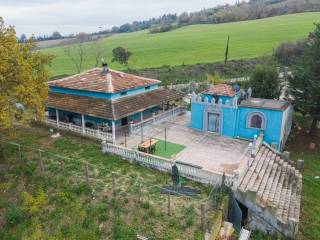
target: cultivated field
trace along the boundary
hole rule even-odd
[[[280,43],[286,41],[294,41],[306,37],[310,31],[314,29],[313,22],[320,22],[320,12],[315,13],[309,13],[295,14],[264,19],[215,25],[211,24],[193,25],[185,27],[169,32],[157,34],[149,34],[148,31],[141,31],[132,33],[115,35],[102,40],[103,46],[105,50],[105,58],[111,62],[111,52],[113,48],[120,46],[127,47],[133,54],[129,62],[129,66],[135,69],[139,69],[151,67],[158,67],[164,65],[176,65],[215,62],[223,60],[227,36],[230,35],[230,59],[252,58],[264,55],[271,55],[274,48]],[[76,73],[74,65],[63,52],[62,47],[59,47],[43,50],[56,56],[53,62],[51,70],[53,76]],[[84,46],[88,53],[84,63],[83,69],[94,68],[94,55],[95,43],[88,43]],[[112,68],[121,69],[122,67],[115,63],[111,63]]]

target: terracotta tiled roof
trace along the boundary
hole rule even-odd
[[[113,101],[114,115],[114,119],[120,119],[129,115],[140,112],[144,110],[170,101],[182,99],[183,94],[178,92],[174,90],[164,89],[155,90],[136,95],[120,98],[117,100]]]
[[[288,224],[288,222],[299,222],[302,181],[302,174],[292,166],[290,162],[283,160],[279,154],[275,152],[267,146],[262,145],[257,154],[253,157],[248,156],[246,163],[249,159],[250,165],[248,168],[239,180],[237,188],[238,191],[245,193],[255,194],[255,202],[263,208],[270,208],[274,209],[277,219],[284,224]]]
[[[51,107],[56,108],[60,110],[63,110],[91,116],[112,119],[113,114],[111,102],[110,100],[95,98],[65,94],[49,92],[48,97],[46,104],[47,107]]]
[[[127,116],[137,113],[144,110],[173,100],[177,100],[183,97],[182,94],[173,90],[163,89],[155,89],[157,90],[149,91],[144,93],[131,96],[123,97],[116,100],[103,99],[81,96],[72,95],[68,94],[64,94],[49,92],[49,97],[47,101],[46,106],[63,110],[96,117],[114,120],[120,119]]]
[[[232,97],[236,94],[235,93],[233,90],[231,85],[225,84],[218,84],[203,92],[201,93],[214,95],[221,96],[227,96]]]
[[[161,83],[159,80],[151,79],[138,76],[109,69],[109,73],[103,73],[101,68],[96,68],[76,75],[61,79],[48,82],[49,86],[54,86],[58,87],[97,92],[111,93],[115,93],[132,89],[139,87],[147,86]]]

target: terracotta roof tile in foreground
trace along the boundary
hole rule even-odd
[[[244,174],[239,180],[237,190],[244,193],[250,192],[251,193],[255,193],[256,199],[255,198],[257,204],[264,208],[274,208],[277,219],[284,224],[288,224],[288,222],[299,222],[302,182],[302,176],[300,172],[294,168],[291,164],[284,160],[275,152],[268,147],[263,145],[259,150],[255,157],[250,159],[251,164]]]
[[[48,82],[49,86],[53,86],[78,90],[83,90],[96,92],[111,93],[115,93],[132,89],[139,87],[147,86],[161,83],[161,81],[153,79],[138,76],[109,69],[109,73],[103,73],[101,68],[95,68],[82,73],[65,78]]]
[[[209,88],[209,89],[202,92],[203,94],[207,94],[221,96],[225,96],[232,97],[236,94],[233,90],[232,86],[227,84],[219,84]]]
[[[153,107],[170,101],[177,100],[183,97],[183,94],[173,90],[163,89],[158,89],[136,95],[124,97],[115,100],[103,99],[88,97],[65,94],[55,93],[49,92],[49,97],[47,101],[46,106],[63,110],[91,116],[113,120],[120,119]]]

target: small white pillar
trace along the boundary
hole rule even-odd
[[[81,116],[82,121],[81,119],[82,127],[82,134],[85,135],[85,118],[83,114]]]
[[[112,138],[113,144],[116,144],[116,130],[115,121],[112,121]]]
[[[143,116],[143,112],[141,112],[140,115],[141,123],[144,119]]]
[[[58,129],[59,127],[59,111],[60,110],[56,109],[56,122]]]
[[[163,102],[162,107],[162,111],[165,112],[165,104]]]

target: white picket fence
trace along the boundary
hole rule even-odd
[[[152,117],[140,122],[133,124],[131,122],[130,127],[130,133],[136,133],[140,131],[141,127],[145,128],[146,127],[161,123],[162,122],[176,116],[185,112],[186,110],[182,107],[179,106],[179,107],[174,108],[159,114],[152,116]]]
[[[185,164],[179,162],[175,162],[168,159],[153,155],[145,153],[135,150],[112,144],[108,143],[102,143],[102,152],[119,156],[132,162],[136,162],[147,167],[155,169],[166,172],[172,172],[172,167],[175,163],[179,170],[180,175],[189,179],[202,183],[214,185],[218,186],[222,184],[224,178],[224,183],[228,186],[232,186],[233,182],[233,176],[229,175],[224,175],[220,172],[216,172],[204,169],[202,167]]]
[[[57,126],[57,121],[52,119],[46,119],[45,122],[50,125],[52,125],[60,129],[63,129],[78,133],[92,137],[102,140],[109,141],[107,142],[112,142],[112,134],[110,133],[104,132],[102,131],[89,128],[85,128],[83,132],[83,130],[82,127],[71,123],[67,123],[59,121],[58,125]]]

